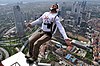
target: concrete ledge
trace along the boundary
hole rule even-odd
[[[29,65],[26,61],[25,55],[21,52],[18,52],[18,53],[8,58],[1,62],[4,66],[30,66],[30,63]],[[38,66],[51,66],[51,64],[43,63],[38,63]],[[36,66],[33,64],[32,63],[31,66]],[[0,64],[0,66],[1,66],[1,65]]]

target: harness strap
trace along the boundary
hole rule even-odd
[[[53,35],[53,31],[54,32],[56,28],[56,24],[54,23],[57,16],[57,14],[54,19],[51,23],[51,32]]]

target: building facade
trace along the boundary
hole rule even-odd
[[[23,13],[21,11],[19,6],[17,5],[18,6],[13,6],[14,16],[15,24],[17,32],[17,36],[19,37],[23,37],[24,35],[24,24]]]

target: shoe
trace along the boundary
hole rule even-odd
[[[40,58],[44,58],[46,56],[44,55],[39,54],[38,57]]]
[[[30,58],[29,57],[26,61],[31,64],[35,62],[37,59]]]
[[[25,55],[25,59],[26,57],[27,59],[32,57]]]
[[[32,57],[29,55],[29,51],[25,56],[26,59],[27,57],[27,59]]]

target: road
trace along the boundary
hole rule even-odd
[[[4,48],[0,47],[0,49],[3,53],[5,56],[5,58],[8,58],[9,56],[9,54]]]

